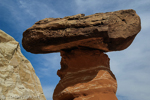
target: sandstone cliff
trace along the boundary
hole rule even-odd
[[[20,50],[20,47],[18,42],[10,36],[1,30],[0,31],[0,100],[46,100],[45,96],[44,96],[40,81],[38,77],[37,77],[33,68],[31,64],[22,54]]]

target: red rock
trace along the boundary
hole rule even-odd
[[[115,51],[122,50],[128,47],[132,42],[134,38],[140,30],[141,28],[140,18],[139,17],[134,10],[130,9],[128,10],[122,10],[113,12],[101,13],[97,13],[92,15],[86,16],[84,14],[80,14],[72,16],[70,16],[62,18],[48,18],[41,20],[37,22],[23,33],[23,37],[22,44],[25,49],[29,52],[36,53],[43,53],[60,52],[61,50],[81,47],[85,47],[94,49],[98,49],[106,52],[111,51]]]
[[[75,15],[62,18],[48,18],[41,20],[37,22],[23,33],[22,45],[28,52],[35,53],[43,53],[60,52],[62,57],[61,62],[61,69],[56,73],[61,79],[55,89],[53,96],[53,100],[117,100],[116,93],[117,88],[117,84],[116,79],[114,75],[111,71],[109,65],[109,57],[103,52],[115,51],[122,50],[126,48],[131,44],[135,37],[141,29],[141,25],[139,17],[134,10],[130,9],[128,10],[122,10],[113,12],[101,13],[97,13],[92,15],[86,16],[82,14]]]
[[[116,96],[117,84],[116,79],[114,75],[111,71],[109,65],[109,59],[107,55],[102,52],[98,50],[86,50],[74,49],[76,50],[66,51],[61,51],[61,57],[62,55],[61,64],[61,69],[57,71],[58,77],[59,75],[61,79],[60,81],[56,87],[53,96],[53,100],[118,100]]]

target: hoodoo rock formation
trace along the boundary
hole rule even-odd
[[[134,10],[130,9],[128,10],[122,10],[113,12],[101,13],[97,13],[92,15],[86,16],[82,14],[75,15],[62,18],[48,18],[41,20],[37,22],[23,33],[22,45],[28,52],[35,53],[43,53],[60,52],[62,57],[61,62],[61,69],[56,73],[61,79],[54,91],[53,100],[117,100],[116,93],[117,88],[117,84],[116,79],[113,73],[111,72],[109,64],[109,59],[105,52],[114,51],[124,50],[131,44],[135,37],[141,29],[141,25],[139,17]]]
[[[46,100],[45,96],[44,96],[40,81],[39,80],[39,79],[36,75],[34,70],[31,64],[21,53],[19,43],[13,38],[1,30],[0,31],[0,100]]]
[[[83,49],[76,49],[69,51],[61,51],[61,57],[62,55],[61,64],[61,68],[57,73],[58,75],[61,79],[57,86],[56,86],[53,97],[54,100],[117,100],[115,93],[116,93],[117,88],[117,84],[116,79],[114,75],[111,71],[109,65],[109,60],[108,56],[99,50],[95,50],[85,49],[81,48]]]

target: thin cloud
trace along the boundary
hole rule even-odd
[[[127,49],[123,51],[112,52],[108,53],[109,56],[111,60],[110,61],[110,66],[112,70],[117,78],[118,86],[117,95],[129,98],[126,100],[147,100],[147,98],[150,98],[148,94],[150,93],[149,89],[150,87],[149,82],[150,84],[150,78],[149,80],[150,72],[149,74],[150,68],[149,69],[150,64],[149,62],[150,56],[150,52],[149,48],[150,48],[149,44],[149,40],[148,33],[146,36],[143,30],[137,36],[130,47]],[[147,32],[145,31],[147,34],[148,32],[147,30]],[[144,42],[143,40],[144,38]]]
[[[11,1],[1,1],[1,4],[0,5],[4,7],[4,9],[7,9],[7,13],[11,16],[5,16],[8,17],[7,20],[5,19],[7,18],[3,18],[3,19],[12,24],[14,25],[12,26],[16,28],[17,29],[21,29],[19,28],[23,29],[26,28],[24,29],[31,27],[35,22],[45,18],[54,17],[60,16],[59,13],[56,13],[58,12],[53,9],[55,8],[51,8],[51,4],[49,4],[39,1],[40,0],[34,1],[28,0],[22,1],[24,0],[19,0],[15,2]],[[20,28],[17,27],[20,26]]]
[[[37,70],[37,74],[39,74],[41,78],[42,77],[46,77],[45,76],[49,77],[53,74],[55,73],[56,74],[58,69],[60,69],[60,62],[61,58],[59,53],[53,53],[51,54],[47,54],[39,55],[39,58],[36,58],[38,59],[36,60],[41,62],[37,63],[43,67],[38,67]]]
[[[53,5],[49,4],[39,1],[34,1],[28,0],[24,1],[20,0],[19,2],[20,4],[20,8],[24,10],[24,12],[31,16],[32,17],[38,19],[36,20],[40,20],[44,18],[54,17],[60,15],[56,12],[58,11],[56,11],[52,8],[50,7]]]
[[[55,86],[43,86],[42,89],[43,87],[43,91],[45,96],[47,100],[54,100],[52,98],[53,92],[55,88]]]
[[[78,13],[93,13],[97,10],[103,6],[104,2],[103,0],[76,0],[74,1],[76,5],[77,10],[76,8],[76,12]],[[103,8],[100,10],[103,11]]]
[[[148,31],[150,26],[149,22],[150,24],[150,17],[149,19],[150,13],[148,12],[142,12],[144,13],[140,13],[141,21],[142,26],[142,30],[145,31],[145,30]],[[149,7],[149,9],[150,9],[150,8]]]
[[[74,1],[76,5],[76,12],[81,13],[93,14],[95,13],[102,12],[106,12],[115,11],[123,9],[134,9],[138,12],[136,13],[140,13],[146,10],[149,10],[150,8],[149,3],[150,5],[150,1],[148,0],[137,0],[139,1],[135,0],[129,0],[123,1],[125,0],[118,0],[120,1],[116,0],[74,0]]]

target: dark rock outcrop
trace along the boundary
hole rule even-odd
[[[86,16],[84,14],[80,14],[72,16],[70,16],[62,18],[48,18],[41,20],[37,22],[23,33],[23,37],[22,44],[25,49],[29,52],[36,53],[43,53],[60,52],[61,50],[81,47],[85,47],[94,49],[98,49],[106,52],[111,51],[115,51],[122,50],[128,47],[132,42],[137,33],[139,32],[141,28],[140,23],[140,19],[138,15],[137,15],[135,11],[130,9],[131,10],[122,10],[113,12],[101,13],[97,13],[92,15]]]

